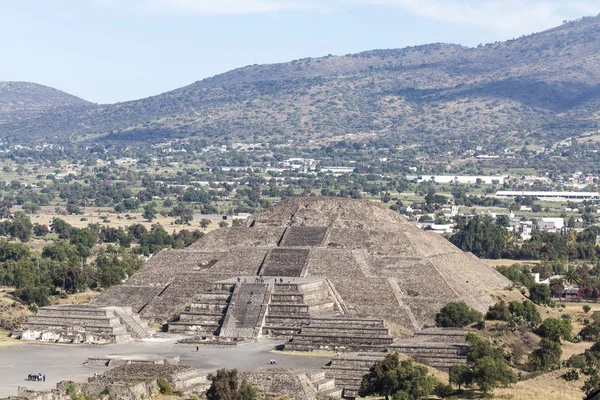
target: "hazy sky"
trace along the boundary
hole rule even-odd
[[[290,61],[294,59],[351,53],[380,48],[395,48],[435,42],[457,43],[470,46],[512,38],[560,25],[563,20],[598,14],[600,10],[599,0],[0,0],[0,80],[32,81],[54,87],[94,102],[105,103],[141,98],[177,88],[216,74],[247,65]]]

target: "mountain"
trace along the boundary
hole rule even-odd
[[[47,112],[58,112],[65,109],[76,109],[93,105],[91,103],[61,91],[45,86],[37,84],[25,82],[0,82],[0,124],[4,124],[35,118]]]
[[[470,147],[477,145],[500,148],[529,141],[542,144],[597,130],[600,120],[600,17],[586,17],[546,31],[504,42],[498,42],[471,48],[449,44],[436,44],[393,50],[376,50],[351,55],[304,59],[281,64],[249,66],[203,80],[173,91],[140,100],[109,105],[95,105],[63,99],[56,108],[41,107],[55,102],[41,95],[32,103],[40,105],[34,110],[9,106],[0,123],[0,135],[36,139],[57,135],[63,138],[102,134],[113,140],[148,140],[152,138],[197,136],[212,140],[225,139],[260,140],[316,139],[352,134],[377,134],[408,143],[426,143],[430,145]],[[0,90],[0,109],[4,109],[4,97]]]

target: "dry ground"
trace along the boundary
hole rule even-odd
[[[18,300],[13,297],[11,293],[14,293],[14,288],[0,287],[0,330],[7,331],[14,328],[21,322],[25,320],[30,313],[27,307]]]
[[[515,264],[538,264],[542,261],[536,260],[522,260],[502,259],[482,259],[480,260],[492,267],[507,266],[509,266]]]
[[[204,231],[205,233],[218,228],[218,221],[213,220],[205,230],[200,227],[199,221],[196,220],[192,221],[190,226],[172,224],[176,217],[164,217],[159,215],[153,221],[149,221],[143,218],[141,212],[128,212],[119,214],[110,208],[102,207],[88,207],[82,210],[84,213],[80,215],[60,215],[56,212],[55,207],[47,206],[43,206],[38,213],[30,215],[32,222],[42,224],[50,224],[54,217],[62,219],[74,227],[81,228],[87,227],[91,223],[98,223],[113,227],[125,227],[136,224],[141,224],[149,229],[154,223],[160,223],[168,232],[170,229],[191,229]],[[100,217],[107,217],[110,222],[106,222]],[[82,218],[87,219],[82,222]],[[227,222],[231,225],[231,220]],[[129,214],[129,218],[125,217]]]

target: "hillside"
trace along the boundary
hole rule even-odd
[[[37,84],[25,82],[4,82],[0,81],[0,124],[4,124],[25,119],[35,118],[40,116],[47,112],[55,112],[66,109],[76,109],[92,105],[91,103],[61,91],[45,86]]]
[[[0,136],[39,138],[58,135],[64,138],[89,134],[106,134],[109,139],[146,140],[159,136],[195,136],[209,139],[281,140],[331,137],[354,133],[374,133],[391,136],[407,143],[424,143],[463,148],[479,145],[501,148],[529,140],[535,143],[550,143],[558,139],[597,130],[600,117],[600,17],[587,17],[544,32],[505,42],[499,42],[473,48],[447,44],[437,44],[394,50],[377,50],[351,55],[298,60],[283,64],[250,66],[200,81],[186,87],[145,99],[112,105],[92,106],[81,104],[68,104],[59,110],[48,109],[24,120],[18,116],[28,110],[9,106],[0,122]]]

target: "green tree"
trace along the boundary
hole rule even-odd
[[[206,394],[207,400],[255,400],[257,397],[257,391],[245,380],[240,383],[237,369],[228,370],[224,369],[219,369],[216,374],[209,374],[207,378],[211,381],[211,385]]]
[[[15,212],[12,223],[11,232],[11,236],[18,239],[23,242],[28,242],[32,234],[33,230],[33,226],[29,217],[25,213],[21,212]]]
[[[549,286],[544,284],[535,284],[528,288],[530,292],[529,297],[534,303],[542,305],[549,304],[551,299],[550,300],[551,292]]]
[[[502,226],[495,223],[489,218],[474,218],[466,224],[462,223],[457,225],[458,232],[450,237],[451,242],[464,251],[471,252],[481,258],[491,258],[493,259],[502,258],[506,252],[509,238],[509,232]]]
[[[559,342],[543,338],[540,343],[540,347],[532,352],[529,356],[528,366],[534,371],[549,371],[556,367],[560,361],[562,354],[562,350]]]
[[[398,356],[396,355],[375,364],[368,375],[363,378],[363,383],[360,390],[361,395],[367,395],[376,394],[385,396],[388,399],[404,398],[413,400],[429,396],[433,391],[438,382],[433,376],[428,374],[428,369],[422,366],[416,365],[412,359],[404,360],[397,364]]]
[[[541,322],[541,317],[534,303],[525,299],[522,303],[515,301],[509,303],[509,310],[514,316],[521,317],[530,324],[534,326]]]
[[[210,225],[211,221],[208,219],[204,218],[200,220],[200,226],[203,228],[201,229],[205,229]]]
[[[463,302],[451,302],[441,309],[435,318],[436,326],[441,327],[463,327],[483,319],[483,314],[473,309]]]
[[[143,218],[151,222],[151,221],[155,219],[157,215],[156,206],[153,202],[144,206],[144,210],[142,214]]]
[[[507,364],[505,358],[504,351],[500,348],[495,347],[488,341],[470,332],[467,336],[468,347],[467,352],[467,365],[471,371],[474,383],[478,385],[479,389],[483,391],[484,395],[489,395],[497,385],[506,385],[517,382],[517,378]]]
[[[456,385],[460,391],[461,386],[468,386],[472,385],[474,379],[472,370],[468,366],[464,365],[456,365],[451,367],[450,366],[449,375],[449,381],[451,385]]]
[[[548,318],[542,322],[536,331],[537,334],[543,338],[553,341],[560,342],[561,338],[567,341],[572,341],[572,332],[573,328],[570,320],[563,318],[559,319],[555,318]]]

